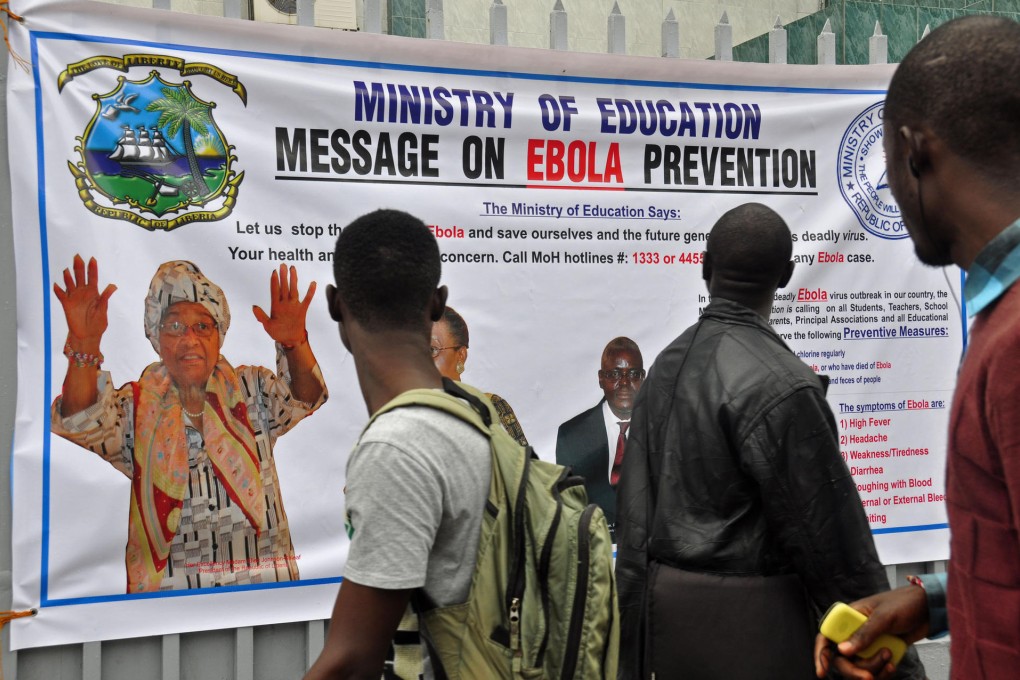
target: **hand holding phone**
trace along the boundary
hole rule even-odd
[[[846,641],[862,625],[867,621],[867,617],[843,602],[836,602],[829,609],[823,618],[820,627],[820,633],[828,639],[837,644]],[[889,649],[892,655],[892,663],[897,666],[908,646],[901,638],[888,634],[883,634],[875,640],[872,644],[858,652],[857,656],[861,658],[870,658],[879,652],[883,648]]]

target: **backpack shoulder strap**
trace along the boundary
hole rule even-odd
[[[472,387],[443,378],[443,391],[428,388],[410,390],[402,393],[387,403],[374,413],[362,431],[362,436],[379,416],[401,407],[414,406],[424,406],[434,408],[449,413],[474,426],[484,435],[491,436],[494,417],[491,403],[482,392]]]

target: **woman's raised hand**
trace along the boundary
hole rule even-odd
[[[271,276],[270,285],[271,308],[268,315],[260,306],[253,306],[253,311],[256,318],[263,326],[272,339],[286,348],[294,348],[304,343],[307,339],[306,326],[306,313],[316,289],[316,282],[311,283],[304,298],[300,298],[296,269],[292,266],[281,264],[278,271],[274,270]]]
[[[98,351],[99,342],[108,325],[108,300],[117,288],[114,284],[109,284],[100,294],[98,286],[98,266],[94,257],[89,259],[87,267],[81,256],[76,254],[73,261],[73,273],[68,269],[63,270],[64,288],[54,283],[54,292],[64,311],[68,327],[69,337],[75,351],[85,352]]]

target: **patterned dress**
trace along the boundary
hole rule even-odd
[[[528,446],[528,441],[518,420],[512,408],[507,401],[498,395],[487,392],[487,395],[494,406],[499,416],[504,429],[513,438],[522,446]]]
[[[184,422],[188,453],[188,479],[178,527],[170,545],[170,554],[158,589],[163,590],[250,584],[297,580],[299,575],[273,454],[273,446],[277,438],[320,407],[328,397],[318,365],[312,371],[322,388],[320,399],[310,404],[297,400],[291,392],[289,371],[283,351],[277,354],[277,373],[259,366],[240,366],[235,369],[254,436],[266,513],[263,532],[257,531],[239,506],[231,500],[206,451],[202,432],[187,418]],[[66,418],[60,417],[60,396],[51,408],[52,432],[95,453],[131,479],[135,471],[135,406],[132,382],[114,390],[109,373],[104,371],[97,378],[99,397],[95,405]]]

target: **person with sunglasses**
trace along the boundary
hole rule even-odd
[[[63,308],[68,331],[64,351],[68,364],[62,391],[50,409],[52,432],[99,455],[132,481],[125,564],[128,593],[297,580],[299,575],[273,454],[275,440],[326,402],[327,390],[308,340],[304,317],[315,290],[314,281],[301,299],[295,268],[281,265],[270,277],[271,312],[254,306],[253,313],[277,346],[277,371],[255,366],[233,366],[219,353],[231,318],[224,292],[189,261],[169,261],[159,266],[145,298],[144,327],[159,360],[145,368],[138,380],[114,389],[110,374],[100,369],[104,359],[100,346],[108,324],[108,303],[117,286],[109,284],[100,293],[97,260],[86,262],[78,254],[53,291]]]
[[[603,399],[596,405],[561,424],[558,430],[556,449],[556,463],[573,468],[574,473],[584,477],[589,500],[601,507],[606,517],[611,533],[615,532],[616,491],[628,436],[628,429],[634,402],[645,376],[641,352],[637,344],[629,338],[620,336],[610,341],[603,350],[598,377],[598,383],[603,392]]]

